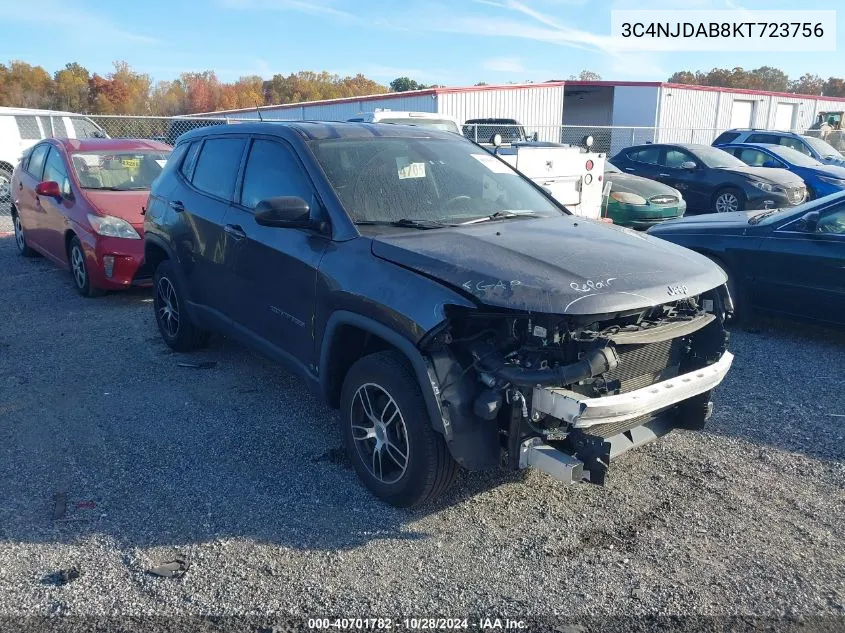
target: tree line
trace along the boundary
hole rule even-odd
[[[715,68],[709,71],[679,71],[670,76],[668,82],[673,83],[745,89],[838,97],[845,97],[845,79],[834,77],[824,79],[817,74],[806,73],[793,80],[782,70],[769,66],[764,66],[749,71],[740,67],[731,68]]]
[[[88,114],[113,114],[167,116],[367,95],[438,87],[420,83],[408,77],[399,77],[386,86],[361,74],[343,77],[327,72],[301,71],[287,75],[277,74],[267,80],[257,76],[244,76],[232,82],[221,82],[213,71],[181,73],[175,80],[154,82],[150,76],[136,71],[125,61],[114,61],[112,71],[104,75],[93,73],[78,63],[69,63],[51,75],[42,67],[14,59],[7,64],[0,63],[0,106],[26,107],[64,110]],[[780,69],[764,66],[753,70],[718,68],[707,71],[679,71],[670,76],[668,81],[674,83],[845,97],[845,79],[807,73],[794,80]],[[599,74],[586,70],[569,79],[599,80]],[[488,85],[479,81],[478,86]]]
[[[0,106],[25,107],[64,110],[88,114],[110,114],[170,116],[184,114],[375,94],[388,92],[389,88],[360,74],[344,77],[326,72],[302,71],[288,75],[277,74],[268,80],[255,76],[244,76],[233,82],[221,82],[213,71],[183,73],[175,80],[154,82],[150,76],[136,71],[123,61],[113,62],[113,71],[101,76],[74,62],[50,75],[42,66],[34,66],[20,60],[14,60],[6,64],[0,64]]]

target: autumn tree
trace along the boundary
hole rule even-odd
[[[569,80],[586,81],[600,81],[601,77],[599,74],[592,71],[587,70],[583,70],[577,75],[570,75]]]
[[[826,96],[845,97],[845,79],[831,77],[824,83],[823,90],[823,94]]]
[[[816,95],[821,94],[824,88],[825,82],[820,76],[809,73],[806,73],[798,79],[791,82],[790,91],[801,94]]]
[[[20,107],[41,108],[50,108],[53,101],[53,79],[42,66],[33,66],[23,61],[13,60],[8,67],[4,66],[0,72],[1,77],[0,84],[0,105]]]
[[[54,108],[62,110],[84,113],[88,112],[89,100],[89,82],[91,78],[88,70],[76,62],[66,64],[65,68],[54,73]]]
[[[424,89],[430,87],[404,76],[395,79],[389,83],[389,87],[392,92],[403,92]]]

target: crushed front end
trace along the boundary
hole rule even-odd
[[[454,457],[467,468],[491,466],[503,456],[511,468],[537,467],[566,482],[588,481],[603,484],[610,460],[675,428],[701,429],[711,413],[710,393],[725,377],[734,357],[727,351],[728,336],[723,326],[722,296],[718,288],[698,296],[680,298],[665,304],[627,312],[587,316],[522,313],[517,311],[454,309],[448,320],[422,343],[431,363],[432,383],[440,398],[447,441]]]

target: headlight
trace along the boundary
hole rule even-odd
[[[126,220],[112,216],[100,216],[92,214],[88,214],[87,216],[90,223],[95,232],[102,236],[130,239],[141,239],[139,234],[135,230]]]
[[[643,205],[647,204],[646,199],[634,193],[622,192],[611,192],[610,197],[615,200],[624,204],[639,205]]]
[[[763,181],[758,181],[750,181],[752,185],[765,192],[772,193],[785,193],[785,188]]]
[[[836,186],[841,188],[845,188],[845,180],[832,177],[818,176],[819,180],[820,180],[831,185]]]

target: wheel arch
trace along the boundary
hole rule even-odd
[[[341,310],[333,313],[327,321],[320,349],[318,369],[320,388],[324,398],[334,408],[338,407],[343,380],[354,362],[365,355],[384,350],[394,349],[405,357],[417,379],[433,428],[449,439],[448,427],[444,423],[439,400],[435,390],[436,380],[428,362],[413,342],[383,324],[372,319],[352,312]]]

